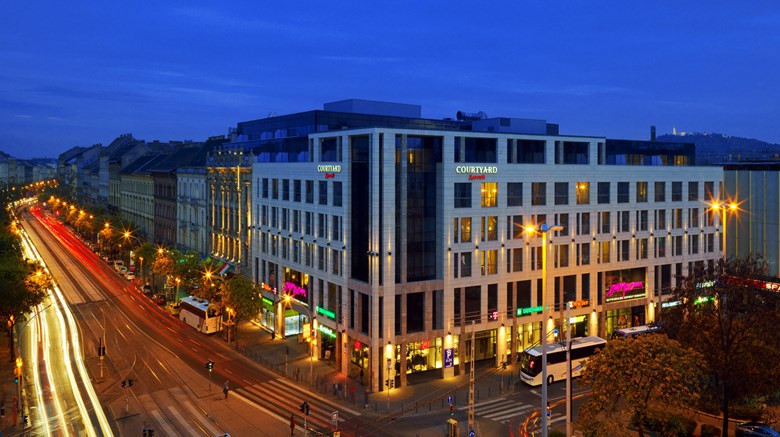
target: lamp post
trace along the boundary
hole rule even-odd
[[[542,412],[541,416],[542,428],[542,437],[548,436],[547,402],[548,395],[547,384],[547,329],[546,325],[547,321],[547,306],[545,302],[547,298],[547,281],[548,283],[547,272],[548,257],[547,250],[547,234],[551,232],[564,230],[561,225],[553,225],[542,224],[538,228],[532,227],[527,227],[525,231],[542,234],[543,239],[542,246],[542,296],[543,300],[542,304],[543,310],[541,337],[542,361]]]
[[[722,247],[723,255],[723,259],[725,262],[728,258],[727,250],[727,212],[737,213],[738,208],[738,204],[731,202],[716,203],[718,202],[712,204],[711,209],[715,211],[720,211],[721,213],[720,221],[723,229],[722,233],[723,243]]]
[[[143,269],[143,264],[144,258],[141,256],[139,256],[140,264],[140,270],[142,283],[145,282],[145,277]]]
[[[310,384],[314,385],[313,374],[313,358],[315,350],[317,343],[317,338],[316,319],[312,317],[309,308],[306,306],[299,307],[306,312],[311,327],[310,330],[309,348],[310,368]],[[284,294],[283,301],[285,305],[291,305],[292,299],[289,294]],[[287,367],[287,357],[284,365]],[[285,367],[285,374],[287,374],[287,370]]]

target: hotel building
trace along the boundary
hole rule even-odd
[[[708,201],[719,198],[723,176],[721,167],[695,167],[693,145],[560,135],[557,126],[541,120],[485,118],[483,114],[459,114],[459,120],[428,120],[420,118],[420,106],[349,100],[325,105],[325,110],[239,123],[232,147],[242,145],[254,155],[251,180],[251,276],[263,289],[262,323],[280,335],[304,335],[314,330],[316,359],[331,360],[337,369],[354,376],[363,373],[372,390],[384,390],[388,378],[404,386],[410,373],[436,370],[446,379],[468,360],[473,336],[476,360],[512,361],[516,353],[539,342],[542,324],[551,332],[563,323],[565,303],[572,302],[573,336],[608,335],[613,329],[653,321],[662,295],[693,269],[703,268],[721,256],[719,215],[708,208]],[[558,225],[563,229],[541,233],[542,225]]]

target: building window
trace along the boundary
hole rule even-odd
[[[313,214],[315,213],[311,212],[307,211],[306,213],[305,211],[305,234],[313,236],[313,230],[312,232],[313,222]]]
[[[646,203],[648,200],[648,182],[636,182],[636,203]]]
[[[569,247],[566,243],[562,245],[554,245],[554,260],[555,258],[554,266],[557,268],[564,268],[569,266]]]
[[[598,194],[598,198],[597,200],[599,204],[610,204],[610,182],[598,182],[597,186]]]
[[[515,142],[516,148],[517,163],[524,164],[545,164],[545,150],[546,142],[542,140],[518,140]]]
[[[507,239],[517,239],[522,238],[523,234],[525,231],[523,224],[523,215],[515,215],[507,217],[508,226]]]
[[[481,241],[497,241],[497,216],[489,216],[487,217],[481,217]]]
[[[315,181],[308,180],[306,182],[305,180],[306,190],[306,203],[313,204],[314,188],[313,190],[314,182]]]
[[[454,183],[454,208],[471,208],[471,183]]]
[[[590,212],[584,212],[582,213],[577,213],[577,235],[590,235]]]
[[[673,228],[676,229],[682,229],[683,227],[683,209],[681,208],[677,208],[673,210],[674,215]]]
[[[604,211],[599,213],[598,214],[598,221],[599,221],[598,225],[599,233],[602,234],[611,234],[611,211]]]
[[[630,215],[629,211],[620,211],[616,214],[618,214],[618,232],[624,233],[631,232],[630,227]]]
[[[507,183],[507,206],[510,207],[518,206],[522,206],[523,197],[522,194],[523,183]]]
[[[271,180],[271,189],[272,199],[278,199],[279,197],[279,180],[275,178]]]
[[[617,187],[617,203],[629,203],[629,182],[618,182]]]
[[[585,266],[590,264],[590,249],[591,247],[590,243],[581,243],[576,245],[577,257],[577,266]]]
[[[636,225],[638,231],[648,231],[648,210],[641,210],[636,212]]]
[[[271,227],[276,228],[278,228],[278,216],[277,207],[271,207],[271,213],[270,215]]]
[[[301,200],[301,181],[299,180],[294,180],[293,183],[293,201],[298,202],[302,201]]]
[[[665,202],[665,182],[655,182],[655,186],[654,201],[657,202]]]
[[[676,202],[682,201],[682,182],[672,182],[672,196],[671,201]]]
[[[636,259],[648,259],[648,238],[642,238],[637,241],[636,252]]]
[[[706,181],[708,182],[704,182],[704,195],[705,200],[710,200],[714,198],[714,182],[712,181]]]
[[[656,211],[655,220],[655,224],[654,228],[657,230],[664,230],[666,227],[666,213],[664,209],[660,209]]]
[[[337,242],[341,240],[342,229],[341,222],[341,217],[334,215],[331,218],[332,222],[331,231],[332,236],[332,240]]]
[[[335,249],[331,249],[331,259],[332,273],[336,275],[341,275],[341,252]]]
[[[459,260],[460,268],[460,276],[465,278],[466,277],[472,277],[472,252],[464,252],[460,254],[460,262]]]
[[[654,256],[657,258],[664,258],[665,256],[666,238],[662,237],[655,239],[656,243]]]
[[[471,242],[471,217],[464,217],[460,219],[460,241],[463,243]]]
[[[289,180],[287,179],[283,179],[282,182],[282,200],[287,201],[289,201]]]
[[[691,201],[698,201],[699,199],[699,185],[697,181],[690,181],[688,184],[688,200]]]
[[[319,194],[318,198],[319,202],[318,201],[319,205],[327,205],[328,192],[327,187],[327,181],[319,181]]]
[[[683,236],[679,235],[681,236],[675,236],[673,240],[674,246],[674,255],[677,256],[681,256],[683,252],[682,250],[683,244]]]
[[[691,235],[689,239],[689,254],[694,255],[698,254],[699,252],[700,240],[699,235]]]
[[[512,268],[511,271],[514,272],[523,272],[523,248],[512,248],[511,253]],[[510,251],[506,252],[510,253]]]
[[[698,208],[691,208],[689,211],[689,220],[688,227],[691,228],[699,228],[700,226],[700,209]]]
[[[578,205],[585,205],[589,204],[589,192],[590,186],[589,182],[577,182],[576,187],[576,201]]]
[[[492,275],[497,274],[497,250],[485,250],[481,252],[481,273],[483,276],[488,275]]]
[[[262,181],[262,197],[267,199],[268,198],[269,188],[269,183],[268,178],[263,178]]]
[[[497,207],[497,195],[498,197],[497,188],[498,184],[494,182],[486,182],[481,184],[481,207]]]
[[[342,205],[342,182],[338,181],[334,181],[333,184],[333,205],[339,207],[343,206]]]
[[[532,206],[542,206],[546,205],[546,183],[542,182],[532,182]]]
[[[554,186],[555,194],[555,205],[568,205],[569,201],[569,197],[568,188],[569,184],[566,182],[556,182]]]
[[[599,264],[611,263],[611,241],[604,241],[599,243],[599,261],[598,259]]]
[[[629,252],[630,244],[630,240],[619,240],[618,243],[618,261],[629,261],[630,256]]]

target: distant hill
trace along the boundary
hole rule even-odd
[[[736,137],[718,133],[694,133],[663,134],[657,137],[657,141],[696,143],[696,164],[715,164],[739,161],[774,160],[780,160],[780,144],[771,143],[751,138]]]

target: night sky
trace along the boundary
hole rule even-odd
[[[322,108],[324,102],[355,98],[421,104],[424,118],[454,117],[458,110],[502,116],[542,119],[559,124],[562,134],[606,136],[612,138],[649,139],[649,125],[657,125],[659,134],[680,131],[716,132],[780,143],[778,120],[780,105],[780,3],[773,1],[546,1],[468,2],[441,1],[345,2],[287,2],[237,1],[215,2],[61,2],[3,1],[0,17],[0,150],[20,158],[54,157],[74,146],[106,145],[123,132],[144,140],[205,140],[208,136],[224,134],[238,122]]]

